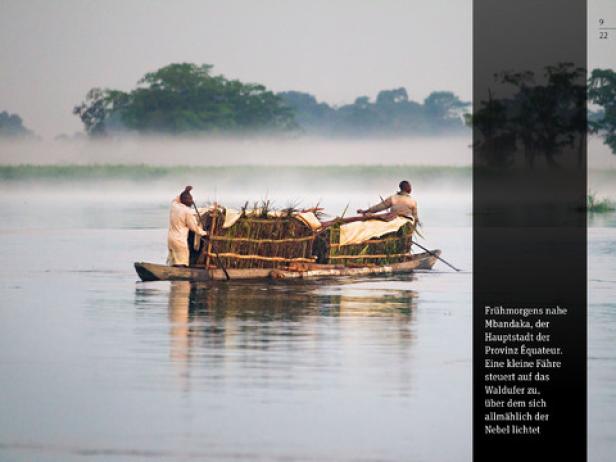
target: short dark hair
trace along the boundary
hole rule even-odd
[[[403,190],[407,188],[405,187],[409,187],[410,189],[411,185],[410,182],[406,180],[404,180],[400,182],[399,185],[400,190]]]
[[[193,200],[192,196],[190,192],[192,190],[192,186],[187,186],[184,190],[180,195],[180,200],[183,204],[188,206],[192,205],[193,201]]]

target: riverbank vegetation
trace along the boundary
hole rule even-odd
[[[398,178],[402,172],[412,172],[414,178],[428,179],[445,176],[460,179],[470,180],[472,167],[468,166],[454,167],[435,166],[381,165],[301,166],[278,166],[256,165],[226,166],[191,166],[187,165],[161,166],[138,164],[95,164],[91,165],[0,165],[0,182],[17,182],[36,180],[58,181],[91,180],[124,180],[147,181],[180,177],[194,177],[206,179],[234,178],[243,176],[271,178],[293,178],[299,173],[306,177],[319,178],[326,177],[341,181],[348,179],[356,182],[364,178]]]
[[[605,213],[612,212],[616,210],[616,204],[612,201],[606,198],[602,198],[597,195],[597,193],[590,191],[587,197],[587,211],[593,213]]]
[[[590,102],[603,108],[598,112],[596,117],[589,119],[589,125],[592,132],[600,134],[604,138],[604,143],[610,147],[612,153],[616,154],[616,72],[610,69],[594,69],[591,74],[589,80],[588,97]]]

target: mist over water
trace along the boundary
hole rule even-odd
[[[66,166],[64,170],[26,169],[16,178],[13,173],[0,179],[0,192],[8,196],[22,196],[26,190],[30,198],[45,202],[49,200],[69,202],[76,193],[94,203],[110,204],[126,200],[148,202],[155,201],[165,207],[187,184],[194,186],[195,199],[199,205],[216,201],[229,207],[241,207],[247,202],[270,200],[277,209],[290,206],[309,207],[319,204],[333,214],[340,214],[348,203],[350,213],[359,207],[364,208],[393,193],[403,178],[413,182],[414,194],[420,199],[428,193],[443,201],[460,200],[460,192],[467,207],[470,200],[470,139],[464,137],[379,140],[340,140],[305,138],[287,139],[265,137],[207,140],[203,139],[155,138],[142,137],[103,140],[99,141],[79,140],[4,144],[2,151],[2,165]]]
[[[308,137],[292,138],[269,137],[223,138],[206,138],[132,137],[94,141],[86,139],[0,143],[0,159],[3,164],[112,164],[190,165],[205,166],[234,165],[309,165],[380,164],[449,165],[469,165],[471,161],[470,132],[468,137],[374,139],[340,140]]]
[[[268,200],[274,208],[321,206],[331,218],[342,213],[351,214],[358,208],[366,208],[393,193],[401,179],[411,180],[424,222],[435,219],[438,225],[464,224],[470,226],[472,202],[472,139],[468,137],[373,139],[280,138],[276,137],[217,138],[128,137],[102,140],[80,139],[0,143],[0,192],[9,202],[22,205],[63,203],[68,216],[76,195],[100,210],[113,209],[123,202],[155,204],[162,209],[187,185],[193,185],[195,199],[200,207],[216,201],[226,207],[236,208]],[[601,198],[616,199],[616,158],[598,138],[589,138],[589,188]],[[464,211],[463,215],[444,213],[446,208]],[[165,226],[163,221],[148,226]]]
[[[4,164],[35,164],[40,165],[59,164],[138,164],[208,166],[213,165],[354,165],[376,164],[395,165],[399,164],[432,165],[469,165],[471,161],[470,137],[378,140],[379,139],[337,140],[314,138],[274,138],[270,137],[205,139],[197,138],[129,137],[125,138],[94,141],[83,139],[60,141],[38,141],[0,144],[0,161]]]
[[[470,129],[465,136],[402,137],[334,138],[299,136],[290,136],[202,137],[126,136],[114,138],[96,139],[80,136],[64,139],[47,140],[37,139],[16,141],[0,140],[0,165],[21,165],[25,164],[44,165],[82,165],[103,164],[177,166],[235,166],[258,165],[293,166],[368,165],[462,166],[472,166],[472,133]],[[588,136],[588,164],[590,169],[616,169],[616,157],[598,136]]]

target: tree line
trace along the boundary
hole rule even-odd
[[[94,88],[88,92],[84,101],[76,106],[73,112],[81,119],[88,134],[97,136],[128,131],[143,133],[183,134],[200,133],[247,133],[263,131],[331,135],[422,134],[445,133],[464,129],[462,114],[471,103],[462,101],[451,92],[434,92],[421,104],[410,100],[404,88],[381,91],[373,103],[365,96],[357,98],[353,104],[334,107],[319,101],[311,94],[293,91],[274,93],[260,84],[246,83],[212,74],[212,65],[171,64],[144,76],[133,90],[126,92],[110,89]]]
[[[482,139],[480,148],[487,163],[504,165],[512,162],[516,147],[522,146],[526,162],[532,166],[540,152],[548,163],[555,164],[562,148],[576,142],[581,153],[583,148],[581,135],[587,132],[599,134],[616,155],[616,73],[609,69],[594,69],[584,83],[585,70],[566,63],[547,66],[539,83],[536,75],[530,71],[503,72],[495,76],[497,83],[512,86],[515,90],[512,96],[506,98],[490,95],[473,114],[469,114],[470,103],[460,100],[453,92],[443,91],[433,92],[421,102],[411,101],[405,87],[380,91],[372,102],[368,96],[360,96],[351,104],[334,106],[319,101],[312,94],[295,91],[275,93],[260,84],[247,83],[212,74],[212,65],[176,63],[146,74],[132,91],[96,88],[90,90],[83,101],[74,107],[73,113],[80,118],[88,135],[94,137],[126,133],[199,134],[228,134],[266,132],[334,136],[382,136],[450,134],[464,131],[473,126]],[[0,137],[29,137],[34,136],[18,115],[0,112]],[[587,113],[586,101],[596,109]]]
[[[451,92],[445,91],[433,92],[421,103],[410,100],[406,88],[379,91],[374,103],[366,96],[359,97],[351,104],[334,107],[319,101],[311,94],[294,91],[283,92],[278,94],[293,111],[297,123],[305,133],[333,136],[427,135],[460,133],[465,130],[463,115],[468,109],[471,103],[462,101]]]

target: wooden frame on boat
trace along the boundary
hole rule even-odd
[[[302,263],[313,263],[317,260],[313,255],[313,245],[315,238],[315,231],[295,217],[294,210],[281,211],[274,216],[268,216],[267,207],[259,208],[255,205],[255,210],[243,210],[241,216],[230,226],[225,226],[225,220],[220,219],[221,213],[217,208],[202,214],[204,227],[208,232],[207,244],[201,248],[194,265],[209,268],[214,262],[218,266],[223,266],[228,269],[264,269],[283,268],[291,264]]]

